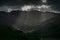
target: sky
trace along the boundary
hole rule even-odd
[[[51,8],[57,11],[60,11],[60,0],[46,0],[48,1],[44,0],[0,0],[0,11],[6,11],[7,11],[7,8],[9,12],[9,8],[10,10],[13,9],[20,9],[22,7],[20,6],[29,5],[42,5],[42,2],[48,2],[46,4],[50,6],[51,6]],[[5,9],[6,9],[6,10],[5,10]]]
[[[49,6],[50,4],[52,7],[51,6],[52,9],[60,11],[60,0],[47,0]]]
[[[37,4],[41,2],[41,0],[0,0],[0,5],[13,5],[11,6],[15,5],[19,5],[28,4]]]

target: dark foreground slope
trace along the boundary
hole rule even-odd
[[[27,40],[26,36],[25,36],[24,32],[16,30],[15,30],[12,28],[7,26],[1,25],[0,26],[0,40]]]

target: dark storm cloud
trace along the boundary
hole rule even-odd
[[[60,11],[60,0],[46,0],[48,1],[48,5],[52,5],[51,9],[52,7],[52,9]]]
[[[29,4],[37,4],[41,3],[41,0],[0,0],[0,5],[18,5]]]
[[[0,5],[19,5],[21,2],[21,0],[0,0]]]
[[[22,1],[26,4],[30,4],[28,3],[33,4],[41,4],[41,0],[24,0]]]
[[[10,11],[12,9],[20,9],[21,6],[26,5],[36,5],[36,4],[40,5],[41,4],[41,0],[0,0],[0,11],[8,11],[9,10]]]
[[[60,5],[60,0],[47,0],[48,2],[48,4],[53,5]]]

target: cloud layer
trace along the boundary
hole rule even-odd
[[[20,9],[21,6],[23,6],[23,5],[42,5],[43,4],[42,1],[44,1],[44,0],[0,0],[0,12],[2,8],[3,10],[8,8],[8,9]],[[47,0],[47,2],[46,5],[50,5],[51,6],[51,9],[55,10],[55,11],[60,11],[60,0]],[[46,1],[46,0],[45,1]]]

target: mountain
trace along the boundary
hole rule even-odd
[[[0,11],[0,24],[11,26],[13,24],[16,17],[19,12],[20,11],[13,11],[9,13],[9,12]]]
[[[26,11],[20,11],[21,10],[11,11],[9,14],[8,12],[3,12],[3,11],[0,11],[0,23],[3,27],[0,29],[2,32],[1,32],[2,35],[5,35],[4,38],[6,35],[8,36],[9,35],[9,38],[10,38],[10,35],[12,35],[13,36],[11,40],[14,39],[15,37],[18,39],[21,37],[17,38],[16,36],[18,35],[20,35],[20,31],[26,32],[25,36],[27,36],[27,39],[26,40],[28,39],[29,40],[31,39],[31,40],[37,40],[38,39],[39,40],[41,37],[44,37],[45,38],[49,37],[49,38],[59,38],[60,37],[60,13],[46,12],[44,13],[44,12],[36,11],[35,9],[34,11],[26,12]],[[10,27],[13,27],[13,28],[10,28]],[[17,35],[14,37],[14,35]],[[12,26],[13,24],[14,26]],[[9,31],[7,31],[8,29]],[[24,35],[24,34],[21,34]],[[3,29],[3,28],[5,28]],[[14,29],[14,28],[16,28]],[[9,34],[9,33],[11,33]],[[18,33],[16,34],[16,33]],[[5,31],[6,31],[6,32]],[[5,35],[6,34],[6,35]],[[8,34],[8,35],[7,34]],[[14,38],[13,38],[14,37]],[[24,37],[25,38],[25,37]],[[48,39],[49,40],[49,39]]]
[[[27,40],[27,39],[24,32],[19,30],[14,29],[12,26],[13,22],[14,24],[14,19],[16,18],[18,13],[20,13],[20,11],[11,11],[10,13],[2,11],[0,11],[0,40]]]
[[[33,30],[37,30],[39,28],[36,26],[40,25],[46,21],[56,17],[60,15],[60,13],[47,12],[42,12],[34,10],[35,11],[31,11],[29,12],[23,11],[19,14],[18,15],[18,16],[14,24],[14,25],[16,28],[21,30],[25,32],[28,31]]]
[[[31,19],[31,20],[35,20],[35,21],[38,20],[37,22],[39,22],[39,19],[41,21],[41,19],[43,19],[43,18],[49,18],[49,17],[57,15],[58,16],[60,15],[60,13],[46,12],[45,13],[34,10],[34,11],[26,12],[25,11],[20,11],[20,10],[11,11],[10,13],[9,12],[0,11],[0,24],[4,24],[5,25],[11,26],[12,24],[14,24],[15,21],[16,21],[16,18],[21,19],[23,22],[24,20],[28,20],[29,23],[29,20],[28,19],[24,19],[24,18],[28,18],[29,15],[29,19]],[[28,23],[28,25],[31,25]],[[18,17],[21,17],[21,18]],[[22,17],[24,17],[22,18]],[[24,20],[23,19],[24,19]],[[34,22],[33,23],[34,23]],[[35,23],[36,24],[36,23]],[[34,24],[33,24],[34,25]]]
[[[8,12],[0,11],[0,24],[7,25],[11,25],[11,19],[12,19],[9,13]]]

